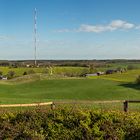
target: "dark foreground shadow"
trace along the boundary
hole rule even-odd
[[[140,84],[132,83],[124,83],[122,84],[118,85],[120,86],[124,86],[122,87],[130,88],[138,90],[140,90]]]

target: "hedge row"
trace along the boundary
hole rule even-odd
[[[125,140],[123,139],[130,140],[139,140],[140,138],[140,113],[130,113],[126,114],[121,112],[105,112],[89,110],[75,110],[73,111],[69,109],[58,109],[54,111],[50,110],[46,110],[40,109],[39,110],[35,110],[15,113],[1,113],[0,118],[0,139],[3,140],[5,139],[10,140]]]

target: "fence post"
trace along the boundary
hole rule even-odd
[[[51,105],[51,109],[54,110],[55,108],[55,106],[54,101]]]
[[[124,102],[124,112],[127,112],[128,110],[128,101],[124,101],[123,104]]]

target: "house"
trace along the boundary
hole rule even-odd
[[[87,77],[88,76],[97,76],[97,73],[93,73],[95,74],[88,74],[84,75]]]
[[[3,77],[2,80],[7,80],[8,78],[7,77]]]
[[[8,79],[7,76],[2,76],[1,74],[0,79],[1,80],[7,80]]]
[[[99,76],[105,74],[104,72],[98,72],[96,73],[90,74],[86,74],[86,76]]]
[[[100,75],[104,75],[106,73],[102,72],[97,72],[98,77]]]
[[[116,70],[108,70],[104,73],[108,74],[112,74],[116,72]]]
[[[1,81],[3,77],[3,76],[1,74],[0,79]]]

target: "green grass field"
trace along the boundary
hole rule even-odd
[[[136,70],[130,70],[126,72],[122,73],[118,73],[106,75],[103,75],[95,77],[90,77],[88,78],[95,79],[103,79],[115,81],[122,82],[135,82],[136,78],[140,75],[140,69]]]
[[[45,75],[41,75],[37,74],[29,76],[25,76],[18,78],[13,79],[9,81],[0,81],[0,104],[22,103],[44,102],[48,101],[65,100],[113,100],[140,99],[140,85],[136,85],[134,82],[136,78],[140,73],[140,70],[131,70],[133,71],[128,71],[124,73],[120,74],[119,73],[108,75],[91,77],[87,78],[67,78],[61,79],[61,77],[56,77],[50,78]],[[61,72],[62,71],[59,67],[59,71]],[[21,73],[21,70],[19,69],[19,73]],[[70,70],[72,70],[75,68],[71,68]],[[39,68],[35,70],[38,70],[39,73]],[[41,69],[40,69],[41,72],[43,70]],[[69,68],[64,68],[67,69]],[[23,68],[22,71],[23,73]]]
[[[16,84],[0,84],[0,102],[1,104],[6,103],[24,103],[41,102],[57,100],[115,100],[136,99],[140,99],[140,86],[130,83],[121,82],[110,80],[98,78],[99,79],[63,79],[43,80],[38,80],[26,83]]]

